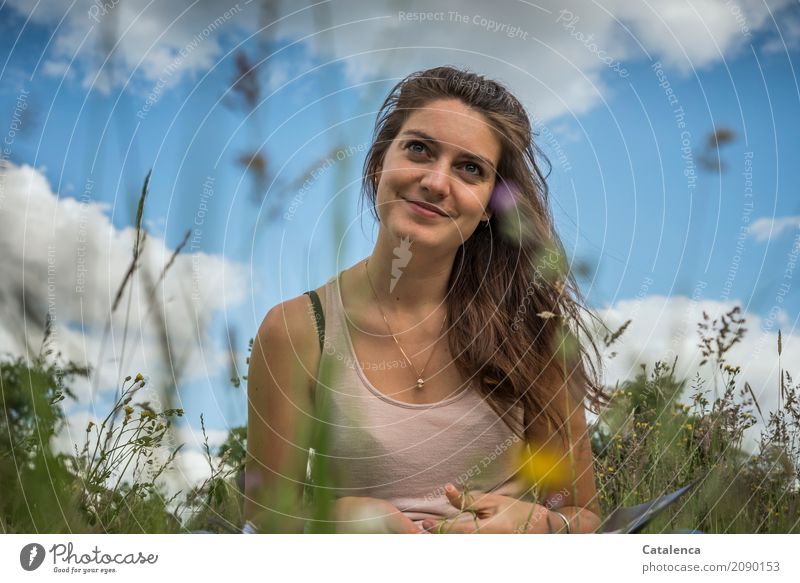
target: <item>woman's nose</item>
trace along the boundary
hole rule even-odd
[[[420,182],[421,186],[436,194],[447,194],[450,179],[448,167],[443,164],[437,164],[437,165],[426,170],[425,173]]]

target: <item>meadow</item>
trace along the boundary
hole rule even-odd
[[[776,383],[779,407],[765,413],[737,363],[728,361],[728,351],[746,335],[745,321],[738,306],[723,315],[705,315],[696,328],[701,365],[712,369],[713,386],[707,386],[699,372],[692,378],[676,378],[676,360],[643,364],[634,378],[607,388],[612,398],[589,427],[595,462],[596,482],[603,518],[618,508],[636,506],[695,481],[697,487],[649,523],[644,532],[767,533],[800,533],[800,408],[797,383],[781,365],[781,332],[774,353],[780,373]],[[92,376],[92,368],[64,360],[51,343],[51,328],[47,325],[38,355],[28,358],[6,354],[0,358],[0,485],[0,531],[7,533],[136,533],[241,532],[247,427],[232,427],[220,448],[210,448],[206,435],[204,447],[208,468],[206,479],[191,489],[168,495],[162,481],[182,447],[173,434],[176,421],[184,416],[183,409],[172,407],[157,408],[140,398],[147,381],[140,370],[121,380],[116,400],[100,423],[89,422],[83,443],[76,443],[71,453],[55,452],[53,438],[64,429],[70,407],[78,404],[71,386],[78,378]],[[324,468],[316,464],[305,500],[318,506],[314,516],[324,518],[330,510],[330,497],[324,494]],[[138,207],[132,263],[116,295],[120,299],[138,267],[139,247],[145,236],[140,222],[147,192],[146,179]],[[756,453],[743,448],[743,434],[759,420],[762,428]],[[598,340],[611,351],[631,321]],[[247,378],[235,376],[231,381],[239,387]],[[328,532],[323,520],[315,531]],[[203,415],[198,421],[206,434]]]

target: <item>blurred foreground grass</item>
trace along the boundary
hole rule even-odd
[[[167,497],[163,481],[182,445],[171,447],[165,439],[181,409],[153,410],[147,402],[136,402],[137,392],[146,384],[141,375],[126,378],[121,395],[100,425],[88,424],[82,449],[77,444],[71,454],[54,452],[53,441],[66,422],[63,404],[74,399],[69,382],[91,372],[70,362],[60,366],[46,351],[29,363],[20,358],[0,361],[0,389],[2,393],[0,424],[0,531],[7,533],[65,533],[69,532],[168,533],[193,531],[234,532],[243,525],[243,474],[246,446],[246,427],[232,428],[224,444],[213,452],[206,441],[204,448],[209,467],[207,479],[190,490]],[[750,385],[740,378],[740,368],[725,362],[725,350],[711,350],[730,344],[730,328],[723,324],[737,313],[736,309],[719,320],[722,324],[706,350],[701,339],[700,348],[718,374],[721,394],[712,399],[698,374],[692,382],[675,378],[675,363],[656,362],[649,373],[644,365],[636,377],[615,387],[610,403],[590,426],[598,490],[604,517],[618,506],[630,506],[645,502],[706,475],[696,489],[648,526],[647,532],[669,532],[691,528],[711,533],[800,533],[800,411],[797,398],[798,386],[787,371],[780,369],[779,408],[764,417]],[[764,420],[757,452],[750,454],[742,447],[744,432],[756,422],[756,415]],[[701,335],[715,332],[699,323]]]

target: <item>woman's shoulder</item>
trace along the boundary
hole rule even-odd
[[[315,361],[319,356],[319,338],[313,304],[309,294],[303,293],[275,305],[268,310],[258,329],[258,339],[264,341],[269,336],[273,342],[286,344],[304,360]],[[327,282],[312,290],[318,294],[324,312],[325,306]],[[313,371],[314,362],[308,362],[312,367]]]
[[[306,292],[277,304],[268,310],[259,328],[258,335],[262,338],[268,335],[281,337],[295,346],[305,348],[318,345],[318,338],[312,300]],[[318,294],[321,304],[325,307],[326,293],[326,284],[312,290]]]
[[[316,322],[309,294],[304,293],[279,303],[269,309],[260,325],[253,343],[253,352],[251,356],[251,367],[253,358],[259,358],[273,364],[267,365],[267,369],[279,371],[285,366],[290,366],[285,370],[291,370],[291,363],[296,363],[304,373],[309,397],[313,398],[313,390],[321,357]],[[315,289],[324,303],[324,285]]]

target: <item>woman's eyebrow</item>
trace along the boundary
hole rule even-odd
[[[419,137],[423,140],[435,143],[439,143],[439,141],[422,130],[414,129],[408,129],[403,131],[400,135],[411,135]],[[479,161],[489,166],[492,171],[496,172],[495,166],[486,158],[478,154],[463,150],[460,150],[465,157]]]

